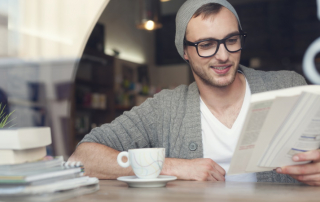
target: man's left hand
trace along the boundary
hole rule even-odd
[[[277,172],[283,174],[287,174],[299,181],[309,185],[320,186],[320,149],[316,150],[314,150],[297,154],[293,156],[292,160],[296,162],[305,161],[311,161],[310,163],[301,165],[286,166],[279,168],[276,169]]]

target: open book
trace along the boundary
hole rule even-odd
[[[252,95],[249,109],[247,113],[245,121],[229,168],[228,175],[255,172],[269,171],[277,167],[307,163],[309,162],[294,162],[292,158],[294,154],[301,152],[318,149],[320,146],[320,85],[308,85],[260,93]]]

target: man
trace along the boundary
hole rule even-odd
[[[119,168],[116,159],[118,152],[132,148],[161,147],[166,147],[166,158],[161,174],[176,176],[180,179],[191,180],[203,180],[222,181],[226,180],[249,181],[294,182],[300,181],[310,185],[320,185],[320,168],[319,164],[320,152],[314,151],[296,155],[297,160],[314,160],[311,164],[284,167],[281,172],[268,172],[229,176],[225,175],[230,163],[249,102],[251,94],[271,90],[290,87],[305,84],[305,80],[298,74],[286,71],[272,72],[265,72],[253,70],[239,65],[243,40],[246,36],[242,30],[236,11],[226,0],[187,0],[178,12],[176,19],[176,46],[179,53],[191,66],[196,82],[188,86],[180,86],[173,90],[164,90],[138,107],[133,108],[130,112],[126,112],[110,124],[105,124],[98,128],[93,129],[83,140],[69,160],[74,161],[82,161],[86,169],[86,175],[95,176],[102,179],[114,179],[121,176],[134,174],[131,168]]]

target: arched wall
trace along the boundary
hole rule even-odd
[[[70,107],[70,100],[67,95],[73,82],[78,60],[82,54],[84,47],[93,28],[103,11],[109,2],[109,0],[96,0],[92,1],[82,0],[30,0],[26,1],[22,0],[0,0],[0,32],[1,36],[0,45],[0,88],[8,95],[9,111],[15,110],[12,123],[17,127],[50,126],[52,131],[53,144],[49,151],[50,154],[67,156],[65,123],[69,115]]]

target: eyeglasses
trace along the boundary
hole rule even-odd
[[[221,44],[223,43],[227,51],[231,53],[237,52],[243,49],[244,42],[247,35],[246,33],[239,33],[241,34],[236,34],[225,38],[220,40],[211,39],[207,39],[199,41],[195,43],[188,41],[185,39],[184,41],[186,46],[192,46],[196,47],[197,52],[200,57],[211,57],[217,53]]]

